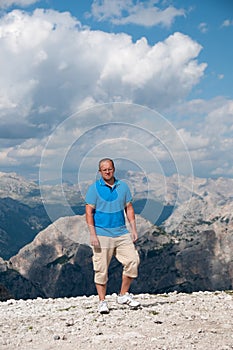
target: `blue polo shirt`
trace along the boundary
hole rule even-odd
[[[94,207],[94,211],[93,215],[96,234],[102,236],[117,237],[122,235],[128,233],[125,222],[124,210],[127,204],[132,201],[132,196],[129,188],[127,184],[120,180],[115,179],[114,185],[111,187],[106,184],[102,177],[91,185],[88,189],[85,199],[86,203]]]

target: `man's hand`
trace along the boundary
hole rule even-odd
[[[95,247],[99,247],[100,245],[99,240],[96,234],[91,234],[90,237],[90,244]]]
[[[99,240],[96,234],[94,223],[93,215],[94,207],[90,205],[87,204],[86,207],[86,221],[89,229],[90,235],[90,245],[95,247],[99,247],[100,245]]]
[[[136,226],[135,215],[133,206],[131,202],[130,203],[129,202],[125,208],[126,215],[128,220],[130,224],[131,230],[131,235],[133,242],[137,242],[135,241],[139,238],[138,237]]]
[[[132,234],[132,238],[133,242],[136,242],[138,238],[138,235],[136,231],[132,232],[131,236]]]

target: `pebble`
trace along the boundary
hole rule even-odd
[[[188,294],[175,292],[155,295],[145,294],[135,295],[135,299],[140,301],[142,306],[137,311],[131,310],[125,305],[116,304],[116,294],[106,296],[110,311],[108,315],[97,314],[98,296],[49,299],[38,298],[34,300],[9,300],[5,302],[0,302],[0,325],[1,329],[0,338],[0,350],[11,350],[15,348],[22,350],[54,350],[58,348],[62,350],[73,350],[77,349],[90,350],[120,349],[125,350],[129,348],[155,350],[204,350],[233,350],[233,338],[232,334],[233,324],[233,293],[218,291],[213,293],[209,292],[199,292]]]

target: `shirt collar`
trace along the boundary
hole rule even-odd
[[[105,182],[103,178],[101,177],[99,181],[102,186],[108,186]],[[115,187],[119,185],[120,185],[120,181],[119,180],[115,178],[114,184],[113,187]]]

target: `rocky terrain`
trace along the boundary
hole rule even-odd
[[[232,317],[233,311],[233,296],[231,292],[216,292],[212,293],[208,292],[199,292],[190,294],[178,293],[173,293],[152,295],[146,294],[135,295],[135,299],[141,301],[141,307],[137,310],[131,310],[126,306],[116,304],[116,295],[112,294],[106,297],[111,312],[107,315],[99,315],[96,310],[98,302],[97,296],[69,298],[24,300],[10,300],[0,303],[1,320],[0,349],[5,350],[19,349],[24,350],[52,350],[59,349],[64,350],[83,349],[88,350],[109,349],[126,350],[130,349],[155,350],[228,350],[233,349],[233,321]]]

